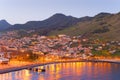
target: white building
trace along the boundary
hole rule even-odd
[[[4,53],[2,52],[0,52],[0,63],[1,63],[5,64],[9,62],[9,59],[5,58],[4,57]]]

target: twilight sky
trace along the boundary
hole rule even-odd
[[[120,12],[120,0],[0,0],[0,19],[6,19],[9,23],[13,24],[18,23],[24,23],[28,21],[35,20],[42,20],[47,18],[51,16],[56,13],[62,13],[67,15],[71,15],[77,17],[89,16],[93,16],[101,12],[105,12],[114,13]]]

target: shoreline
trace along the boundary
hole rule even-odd
[[[25,65],[19,66],[15,66],[13,67],[0,69],[0,74],[4,74],[5,73],[17,71],[21,70],[35,67],[40,66],[42,66],[50,64],[63,63],[76,62],[100,62],[113,63],[120,64],[120,61],[116,60],[111,60],[105,59],[107,60],[76,60],[62,61],[51,62],[41,63],[33,63]]]

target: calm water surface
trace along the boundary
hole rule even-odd
[[[43,67],[45,67],[46,71],[47,72],[35,72],[28,70],[27,69],[13,72],[2,74],[0,74],[0,80],[120,80],[120,64],[108,63],[100,63],[84,62],[72,62],[74,63],[70,62],[72,63],[66,63],[52,64],[44,66],[40,66]]]

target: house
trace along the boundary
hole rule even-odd
[[[2,52],[0,52],[0,63],[2,64],[6,64],[10,61],[8,60],[10,59],[4,58],[4,53]]]

